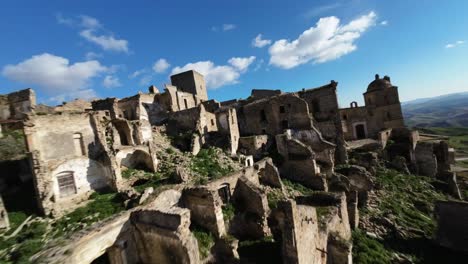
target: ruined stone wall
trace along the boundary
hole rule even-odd
[[[20,120],[25,118],[27,114],[31,112],[34,108],[36,104],[36,99],[35,92],[31,89],[26,89],[18,91],[8,94],[4,95],[0,95],[0,120],[4,120],[13,119]]]
[[[256,99],[260,99],[274,96],[279,95],[282,93],[281,90],[260,89],[259,89],[252,89],[251,94],[251,96],[255,98]]]
[[[220,110],[216,111],[217,128],[221,135],[228,135],[229,147],[231,154],[236,154],[239,146],[240,135],[237,116],[236,110],[233,108],[229,108]]]
[[[110,117],[113,119],[117,118],[118,112],[118,108],[117,101],[119,101],[115,98],[105,98],[107,99],[96,100],[92,101],[91,104],[93,110],[95,111],[99,111],[104,110],[109,111]]]
[[[286,129],[290,128],[297,129],[307,129],[311,127],[312,121],[309,116],[309,110],[306,101],[293,94],[287,94],[265,99],[254,101],[243,106],[238,112],[238,118],[243,120],[239,122],[240,134],[243,136],[268,134],[273,136],[282,133]]]
[[[334,120],[339,107],[337,97],[336,91],[337,83],[333,81],[329,84],[318,88],[305,90],[298,92],[298,95],[308,103],[310,113],[312,113],[316,121],[319,122]]]
[[[340,116],[342,121],[342,126],[343,133],[345,140],[354,140],[358,138],[356,130],[356,125],[364,125],[365,136],[367,137],[369,136],[368,119],[368,115],[366,107],[353,107],[351,108],[345,108],[339,109]]]
[[[82,201],[87,199],[91,191],[114,185],[103,145],[97,138],[95,131],[96,125],[90,114],[84,113],[80,114],[67,114],[32,116],[25,127],[28,149],[31,153],[31,160],[34,170],[34,179],[39,205],[45,213],[53,211],[59,215],[61,211],[74,209]],[[66,194],[60,192],[58,177],[64,177],[68,175],[72,179]]]
[[[135,96],[124,98],[118,101],[117,103],[118,107],[117,116],[119,118],[123,118],[129,120],[138,120],[140,115],[139,100],[139,95],[135,95]]]
[[[218,237],[221,237],[226,234],[226,230],[221,207],[223,203],[217,191],[218,190],[211,190],[205,187],[196,187],[192,188],[187,188],[183,190],[181,201],[184,207],[189,209],[191,214],[191,221],[205,228]]]
[[[267,150],[268,139],[268,135],[256,135],[252,136],[246,137],[241,137],[239,140],[239,148],[242,152],[244,154],[248,155],[252,155],[255,157],[257,157]]]

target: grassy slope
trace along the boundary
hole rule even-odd
[[[454,263],[449,259],[455,260],[460,257],[465,257],[452,252],[447,252],[433,244],[432,239],[436,225],[433,214],[435,200],[445,200],[449,198],[445,193],[437,190],[433,187],[436,183],[433,179],[425,177],[412,175],[405,175],[392,170],[380,169],[376,175],[377,189],[377,207],[361,210],[361,219],[371,222],[374,229],[384,228],[388,231],[382,240],[369,236],[362,230],[356,230],[353,234],[354,246],[353,253],[354,263],[395,263],[395,253],[416,263]],[[371,227],[367,232],[374,232]]]

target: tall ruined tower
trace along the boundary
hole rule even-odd
[[[172,85],[176,86],[180,91],[191,93],[197,96],[200,100],[205,101],[209,100],[208,99],[206,85],[203,75],[193,70],[188,71],[177,74],[171,76],[171,81]]]
[[[375,76],[375,80],[369,84],[366,92],[364,93],[365,105],[367,109],[368,115],[374,119],[375,126],[379,128],[389,128],[404,127],[404,122],[398,92],[398,87],[392,85],[389,76],[385,76],[381,79],[377,73]]]

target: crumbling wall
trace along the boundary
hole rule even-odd
[[[270,231],[268,226],[267,219],[270,210],[268,204],[266,193],[256,185],[246,178],[241,177],[238,181],[234,191],[232,199],[235,206],[239,211],[232,221],[231,232],[237,237],[258,239],[269,235]]]
[[[434,151],[433,142],[419,142],[416,146],[415,152],[415,156],[418,168],[418,174],[430,177],[435,177],[437,173],[437,165],[438,167],[436,155],[435,156]]]
[[[252,155],[256,158],[260,157],[263,153],[267,151],[268,143],[268,135],[252,135],[254,136],[242,137],[239,140],[239,148],[240,152],[246,155]]]
[[[312,122],[309,116],[309,111],[307,103],[296,95],[294,94],[286,94],[254,101],[246,104],[239,110],[243,113],[238,117],[244,119],[239,123],[240,129],[240,134],[243,136],[268,134],[274,136],[281,133],[286,129],[290,128],[297,129],[310,129]]]
[[[191,216],[191,221],[205,228],[218,237],[222,237],[226,232],[221,205],[223,204],[218,194],[217,190],[211,190],[205,187],[193,187],[184,189],[182,195],[182,205],[190,210]]]
[[[0,95],[0,120],[5,120],[12,119],[21,120],[25,118],[28,113],[32,112],[36,104],[36,99],[35,92],[31,89],[27,89],[18,91],[8,94],[4,95]]]

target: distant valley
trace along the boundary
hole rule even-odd
[[[406,124],[410,127],[418,127],[422,128],[435,127],[468,127],[468,92],[461,93],[458,93],[429,98],[418,99],[411,101],[402,103],[402,108]]]

